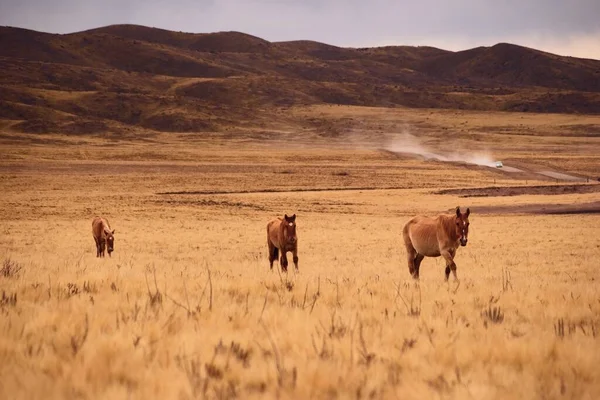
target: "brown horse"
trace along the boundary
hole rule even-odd
[[[296,232],[296,215],[289,216],[285,214],[284,219],[278,218],[270,221],[267,225],[267,238],[270,267],[272,271],[274,261],[277,260],[279,251],[281,252],[280,265],[281,269],[285,272],[287,271],[288,263],[286,252],[291,251],[293,255],[293,261],[297,272],[298,270],[298,259],[297,250],[298,240]]]
[[[406,223],[403,229],[403,237],[407,252],[409,272],[415,279],[419,279],[419,271],[420,265],[424,257],[444,257],[446,264],[445,275],[447,281],[451,270],[456,280],[456,265],[454,261],[455,254],[459,246],[466,246],[468,239],[469,219],[470,210],[468,207],[465,213],[461,213],[460,208],[457,206],[455,215],[439,215],[434,218],[422,216],[416,216]]]
[[[92,222],[92,231],[94,239],[96,243],[97,257],[104,257],[106,246],[108,251],[109,258],[114,249],[114,229],[111,230],[109,223],[107,219],[96,216]]]

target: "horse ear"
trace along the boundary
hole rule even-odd
[[[114,234],[116,229],[113,229],[112,232],[112,234]]]
[[[466,216],[468,217],[470,213],[470,209],[468,207],[466,211]]]
[[[284,215],[285,220],[289,220],[289,218],[287,214]]]
[[[460,217],[461,213],[460,211],[460,207],[458,205],[456,208],[456,213],[457,217]]]
[[[293,214],[290,218],[291,221],[295,221],[296,217],[296,214]]]

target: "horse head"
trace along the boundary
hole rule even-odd
[[[283,232],[284,238],[286,242],[291,244],[295,244],[297,240],[296,229],[296,222],[295,224],[296,217],[296,213],[289,217],[286,213],[282,222],[283,228]]]
[[[111,254],[114,250],[114,235],[115,229],[111,230],[109,229],[105,229],[107,248],[107,250],[110,257],[111,255]]]
[[[456,226],[456,235],[460,238],[460,242],[461,246],[466,246],[468,239],[469,220],[468,219],[470,213],[470,209],[468,207],[465,213],[461,213],[460,207],[456,207],[456,221],[455,219]]]

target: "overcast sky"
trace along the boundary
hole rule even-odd
[[[272,41],[309,39],[343,47],[361,47],[391,45],[428,45],[450,50],[460,50],[483,45],[487,46],[502,42],[510,42],[559,54],[600,59],[600,0],[421,0],[417,1],[381,0],[170,0],[0,0],[0,25],[14,26],[55,33],[69,33],[112,24],[137,24],[173,30],[199,33],[232,30],[250,34]]]

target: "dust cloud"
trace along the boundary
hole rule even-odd
[[[404,132],[393,137],[385,148],[387,150],[395,153],[412,154],[420,156],[427,159],[449,162],[462,162],[484,166],[495,167],[495,162],[490,153],[484,152],[474,152],[463,149],[456,150],[451,153],[445,154],[440,154],[425,146],[419,138],[407,132]]]

